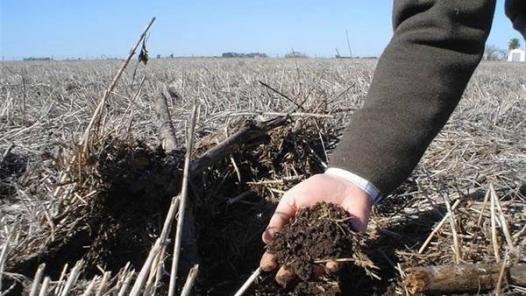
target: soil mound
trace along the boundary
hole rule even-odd
[[[66,209],[61,216],[53,221],[55,236],[48,240],[50,229],[43,228],[32,236],[34,243],[14,250],[8,264],[9,269],[30,277],[40,263],[46,263],[51,275],[57,276],[64,264],[84,259],[86,274],[97,273],[97,265],[116,273],[129,261],[134,267],[141,266],[153,241],[152,237],[160,232],[158,223],[164,216],[172,195],[179,185],[180,165],[183,153],[176,151],[167,155],[162,150],[151,148],[142,142],[130,143],[115,139],[108,139],[102,146],[97,160],[88,159],[82,172],[77,173],[76,178],[85,180],[89,186],[78,186],[73,189],[83,198],[79,201],[64,200],[62,206]]]

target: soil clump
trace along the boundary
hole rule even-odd
[[[313,273],[314,266],[332,260],[353,258],[354,235],[350,221],[350,216],[344,209],[334,204],[324,202],[320,202],[309,208],[301,209],[291,222],[287,224],[281,232],[276,233],[273,241],[268,247],[269,252],[276,255],[279,265],[293,272],[298,276],[298,280],[284,288],[272,283],[273,277],[268,275],[268,279],[264,279],[256,288],[255,295],[304,295],[341,295],[340,285],[338,283],[338,275],[328,275],[316,279]]]

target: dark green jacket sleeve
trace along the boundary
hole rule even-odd
[[[395,0],[393,18],[395,31],[393,37],[378,62],[375,73],[364,107],[353,116],[340,143],[330,159],[330,167],[343,168],[372,182],[382,193],[387,194],[397,187],[407,178],[418,162],[431,141],[444,125],[460,99],[473,72],[479,63],[483,54],[486,39],[489,33],[495,8],[495,0]]]
[[[526,40],[526,0],[506,0],[505,5],[505,12],[512,22],[515,29],[519,31],[524,37]]]

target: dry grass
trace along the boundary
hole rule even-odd
[[[363,243],[373,250],[369,256],[377,259],[384,285],[402,278],[404,267],[459,262],[497,262],[501,261],[526,262],[523,250],[526,245],[526,169],[526,71],[522,65],[498,63],[481,64],[451,120],[434,142],[409,180],[376,211],[368,237]],[[373,61],[325,60],[162,59],[152,60],[145,68],[141,64],[133,81],[133,67],[127,69],[107,103],[104,120],[108,129],[104,134],[123,139],[141,139],[150,144],[158,143],[153,99],[166,85],[177,91],[169,103],[179,143],[185,143],[185,124],[195,103],[202,106],[196,131],[200,140],[212,132],[231,134],[232,125],[241,117],[270,118],[275,113],[299,113],[292,125],[299,130],[311,127],[309,139],[327,138],[327,133],[338,133],[364,100],[375,66]],[[0,172],[0,245],[9,258],[10,252],[49,238],[36,238],[44,228],[54,234],[56,218],[72,207],[83,203],[96,193],[87,191],[65,203],[56,201],[67,192],[61,169],[70,152],[79,150],[74,144],[85,129],[101,95],[109,84],[120,63],[116,61],[8,62],[2,64],[0,79],[0,158],[7,173]],[[205,285],[221,284],[206,278],[202,281],[210,293],[228,290],[232,292],[256,267],[257,257],[252,252],[260,233],[242,233],[243,226],[232,222],[227,226],[213,230],[231,238],[226,257],[234,264],[224,269],[232,276],[224,289]],[[117,274],[102,273],[92,278],[79,277],[82,263],[71,262],[61,281],[43,281],[57,295],[69,291],[80,294],[89,286],[94,292],[123,289],[125,283],[130,286],[134,273],[131,267],[125,267]],[[262,180],[252,180],[248,187],[274,203],[285,190],[317,169],[299,171],[293,166]],[[209,187],[206,196],[217,194],[214,205],[223,210],[224,205],[254,203],[253,199],[242,194],[248,189],[241,186],[228,195],[216,187]],[[224,168],[224,175],[239,176],[238,159],[232,158]],[[204,277],[211,273],[213,258],[205,258],[199,268]],[[365,277],[354,288],[358,291],[365,290],[368,283],[379,284],[358,272],[355,277]],[[526,288],[510,286],[502,283],[503,293],[524,292]],[[29,278],[5,272],[4,276],[12,277],[31,287]],[[261,85],[258,81],[263,81],[293,100],[289,100]],[[311,153],[317,163],[323,166],[325,154]],[[440,228],[434,228],[449,210],[449,215]],[[419,254],[423,241],[433,232],[428,244]],[[321,142],[329,151],[335,142]],[[485,193],[490,191],[491,184],[495,189],[484,202]],[[394,290],[402,295],[405,291],[399,284]],[[297,103],[303,103],[304,110],[298,110]],[[234,243],[247,242],[247,247]],[[234,214],[230,207],[225,213]],[[445,199],[452,205],[446,208]]]

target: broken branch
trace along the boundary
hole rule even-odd
[[[410,268],[406,270],[407,276],[403,284],[411,294],[417,294],[421,293],[426,294],[440,294],[470,292],[476,292],[482,290],[490,290],[495,288],[499,280],[499,276],[502,268],[502,264],[463,264],[459,265],[450,265]],[[511,284],[522,286],[526,285],[526,264],[519,264],[505,268],[504,275],[502,281]]]

